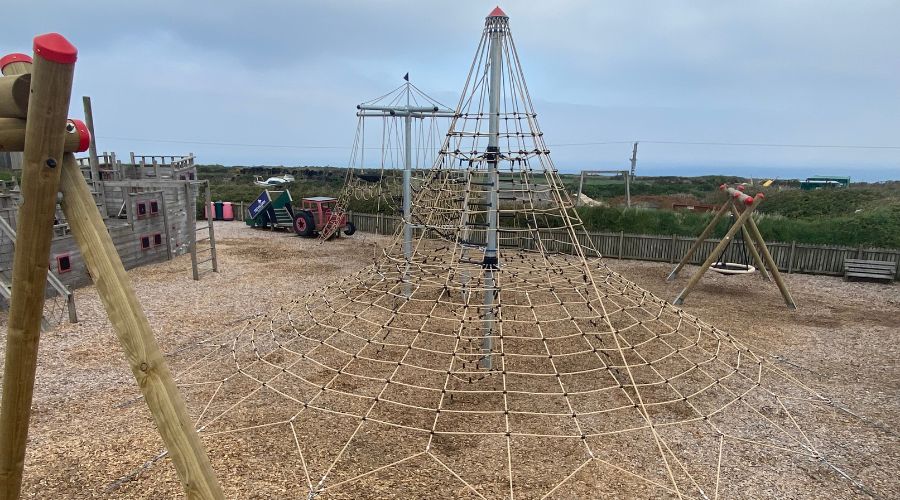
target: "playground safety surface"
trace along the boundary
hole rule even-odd
[[[776,288],[756,277],[721,276],[709,273],[688,299],[684,309],[727,331],[770,356],[776,365],[857,416],[827,408],[804,416],[803,426],[830,460],[880,498],[900,497],[900,363],[900,286],[843,281],[839,278],[793,274],[785,277],[799,307],[796,312],[785,308]],[[178,498],[183,494],[170,460],[158,457],[163,448],[93,286],[75,291],[80,323],[61,325],[42,335],[23,493],[24,498]],[[371,263],[376,245],[386,245],[388,238],[362,234],[322,244],[281,232],[252,230],[236,222],[216,224],[220,273],[207,275],[199,282],[191,280],[189,255],[128,272],[174,372],[190,364],[193,343],[236,325]],[[260,449],[261,443],[250,439],[208,443],[214,467],[228,498],[295,498],[306,494],[290,488],[283,467],[269,467],[269,460],[280,460],[282,450]],[[466,491],[434,491],[426,470],[418,470],[410,463],[402,490],[394,487],[390,477],[374,477],[352,490],[335,492],[335,497],[461,497]],[[610,267],[661,297],[673,299],[694,267],[687,267],[680,281],[665,283],[669,264],[609,259]],[[741,492],[748,497],[777,496],[782,489],[779,466],[760,454],[758,490]],[[784,464],[806,471],[803,484],[817,485],[822,469],[816,464]],[[578,490],[558,491],[560,498],[599,496],[602,492]],[[846,489],[834,492],[838,497],[867,497],[845,481]],[[0,327],[6,335],[5,313],[0,313]]]

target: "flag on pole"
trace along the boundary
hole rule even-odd
[[[405,81],[409,82],[409,73],[407,72],[403,78]]]

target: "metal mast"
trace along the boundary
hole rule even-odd
[[[508,16],[497,6],[486,19],[486,27],[489,32],[489,119],[488,142],[485,157],[487,163],[489,183],[488,209],[487,213],[488,225],[483,263],[484,275],[484,339],[482,347],[484,355],[482,366],[488,369],[492,368],[491,352],[493,347],[494,305],[497,292],[494,273],[499,264],[498,257],[499,185],[499,129],[502,64],[502,47],[504,35],[508,28]]]
[[[455,117],[455,112],[448,108],[442,108],[436,105],[428,106],[411,106],[412,85],[409,81],[407,73],[405,86],[406,100],[405,105],[393,105],[383,106],[364,104],[357,105],[359,117],[404,117],[404,162],[402,196],[403,218],[403,251],[407,269],[412,257],[412,240],[413,228],[411,218],[411,195],[412,157],[412,119],[417,118],[421,119],[433,117]],[[406,283],[404,289],[404,295],[408,297],[412,291]]]

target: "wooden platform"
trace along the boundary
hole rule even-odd
[[[865,260],[859,259],[844,259],[844,279],[856,278],[893,281],[895,277],[897,269],[897,263],[892,261]]]

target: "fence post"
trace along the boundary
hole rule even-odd
[[[618,249],[618,258],[620,261],[623,257],[624,239],[624,231],[620,231]]]
[[[671,242],[672,240],[670,255],[670,259],[669,263],[671,264],[674,263],[676,249],[677,239],[677,235],[673,233]]]
[[[857,252],[857,259],[862,259],[863,253],[863,245],[859,245]]]
[[[789,257],[788,267],[787,271],[790,275],[793,272],[794,260],[796,245],[796,241],[792,241],[790,248]]]

